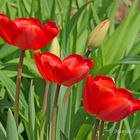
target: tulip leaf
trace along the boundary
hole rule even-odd
[[[94,123],[95,125],[95,119],[96,121],[95,117],[92,116],[90,117],[82,124],[80,129],[76,137],[76,140],[85,140],[86,139],[87,140],[88,136],[92,130]],[[90,134],[90,138],[91,140],[91,136]]]
[[[138,0],[136,0],[135,2],[134,0],[133,6],[132,6],[128,16],[125,20],[111,36],[106,42],[103,47],[102,50],[104,52],[103,54],[103,58],[104,64],[108,64],[116,62],[122,58],[127,48],[131,48],[135,41],[135,40],[140,28],[139,24],[140,20],[140,12],[132,9],[135,9],[137,4]],[[109,55],[109,60],[108,57],[108,53]],[[113,43],[116,42],[115,44]],[[125,38],[125,42],[124,40]]]
[[[43,21],[45,20],[46,22],[46,18],[47,20],[50,16],[50,12],[51,14],[50,10],[50,6],[49,2],[53,2],[52,1],[42,0],[38,0],[38,2],[41,8],[37,10],[39,10],[41,14],[41,15],[40,19],[41,17]]]
[[[68,140],[68,139],[61,130],[60,132],[60,140]]]
[[[34,97],[34,88],[32,84],[33,84],[31,80],[31,82],[29,94],[29,100],[28,98],[29,103],[28,107],[29,113],[28,111],[29,115],[29,128],[30,132],[29,135],[30,133],[30,138],[31,140],[35,140],[35,112]]]
[[[70,30],[73,26],[74,28],[74,26],[77,22],[81,14],[87,6],[91,3],[92,3],[92,1],[88,1],[90,2],[85,3],[78,11],[71,19],[70,22],[71,20],[70,25]]]
[[[3,108],[7,107],[11,107],[12,105],[8,100],[4,98],[5,99],[1,99],[0,102],[0,107]]]
[[[81,127],[82,123],[83,124],[87,114],[86,113],[83,109],[84,108],[80,108],[74,116],[72,120],[70,134],[70,140],[74,139],[76,136]]]
[[[27,0],[22,0],[22,4],[24,7],[27,14],[29,15],[30,9],[30,2]]]
[[[140,50],[140,40],[138,40],[130,50],[128,53],[128,56],[134,56],[139,54]]]
[[[19,140],[18,137],[18,135],[16,125],[15,120],[12,113],[10,109],[9,108],[8,113],[7,124],[6,128],[7,134],[7,140]]]
[[[24,58],[23,66],[23,70],[22,75],[29,78],[33,77],[34,75],[38,77],[41,77],[38,71],[34,62],[35,61],[29,58],[24,57],[26,58]],[[5,63],[1,63],[1,65],[5,67],[4,69],[6,72],[7,68],[10,72],[10,67],[12,70],[9,75],[14,76],[18,75],[17,74],[17,70],[19,59],[17,58],[15,59],[13,59]]]
[[[0,70],[0,80],[2,84],[7,90],[10,98],[13,103],[14,103],[15,99],[16,87],[16,85],[4,72]],[[20,106],[19,106],[22,113],[26,116],[27,114],[26,115],[27,111],[26,109],[27,105],[27,102],[26,101],[23,93],[21,89],[20,94]]]
[[[6,140],[7,134],[4,128],[1,123],[0,121],[0,139],[2,140]]]
[[[2,59],[8,56],[9,55],[10,55],[18,50],[18,48],[7,45],[4,45],[0,50],[0,59]]]
[[[116,140],[120,140],[121,132],[123,124],[122,120],[119,124],[119,129],[116,131],[118,131],[117,135]]]
[[[83,94],[83,89],[85,81],[83,80],[79,82],[76,89],[76,96],[75,94],[76,98],[75,108],[75,112],[77,112],[81,104],[82,100],[82,94],[83,96],[82,92]],[[78,94],[77,95],[77,93],[78,93]]]
[[[132,135],[131,130],[128,119],[127,117],[124,121],[124,124],[126,127],[127,132],[129,136],[130,140],[132,140]]]
[[[64,105],[63,100],[66,89],[66,87],[65,86],[61,86],[59,97],[58,104],[58,108],[57,119],[58,117],[57,123],[56,138],[57,140],[61,140],[60,134],[61,134],[60,130],[62,130],[64,133],[64,127],[66,114],[66,112],[64,113],[65,106]],[[66,120],[66,121],[70,121],[68,120]],[[66,136],[66,133],[65,134]]]
[[[122,64],[140,64],[140,56],[138,55],[136,56],[128,56],[122,59],[119,63]]]

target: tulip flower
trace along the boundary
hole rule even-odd
[[[40,21],[35,18],[18,18],[14,20],[9,19],[8,17],[2,14],[0,14],[0,37],[4,40],[9,44],[17,47],[23,50],[35,50],[43,48],[46,45],[59,33],[59,29],[54,21],[50,21],[48,22],[44,25],[42,25]]]
[[[0,37],[4,40],[9,44],[17,47],[21,49],[21,52],[18,67],[18,71],[16,85],[15,107],[15,110],[14,115],[17,127],[18,129],[18,116],[19,104],[20,88],[22,69],[25,50],[35,50],[43,48],[46,45],[59,33],[59,29],[54,21],[50,21],[48,22],[44,25],[42,25],[40,21],[35,18],[19,18],[12,20],[10,19],[6,16],[2,14],[0,14]]]
[[[37,52],[35,52],[34,55],[35,62],[38,69],[40,73],[44,79],[50,81],[50,82],[54,82],[58,84],[61,84],[66,86],[70,86],[78,82],[87,76],[88,73],[94,64],[95,63],[91,60],[83,57],[77,54],[74,54],[69,56],[63,60],[62,60],[58,57],[55,55],[48,52],[44,52],[41,54]]]
[[[105,20],[98,25],[90,34],[88,40],[88,47],[89,51],[91,51],[96,48],[100,47],[100,46],[105,38],[108,30],[109,29],[110,21],[111,20],[107,19]]]
[[[140,110],[140,100],[135,100],[131,92],[124,88],[116,88],[116,86],[112,79],[111,78],[106,76],[100,75],[96,76],[93,80],[91,75],[89,75],[86,82],[84,89],[83,99],[83,103],[85,110],[89,113],[93,115],[95,115],[100,119],[104,121],[115,122],[119,121],[123,119],[129,115],[137,111],[138,110]]]

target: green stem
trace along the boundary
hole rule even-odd
[[[44,134],[46,122],[46,116],[45,115],[47,106],[47,102],[48,96],[49,86],[50,82],[48,81],[46,81],[45,91],[44,95],[43,104],[43,114],[41,114],[42,116],[41,115],[41,120],[40,133],[40,140],[44,140]]]
[[[65,107],[69,97],[71,92],[72,86],[71,86],[69,87],[68,87],[65,93],[63,101],[64,107]]]
[[[51,134],[51,140],[55,140],[56,130],[57,116],[58,106],[57,106],[59,94],[60,89],[61,85],[57,85],[55,96],[53,108],[52,115],[52,121]]]
[[[49,86],[50,82],[48,81],[46,81],[45,92],[43,102],[43,115],[45,115],[47,106],[47,102],[48,96]]]
[[[42,115],[41,120],[40,133],[40,140],[44,140],[44,134],[46,122],[46,118],[45,115]]]
[[[88,58],[91,52],[90,50],[89,51],[88,49],[84,55],[85,58]]]
[[[93,126],[91,139],[94,140],[96,140],[96,135],[99,124],[100,120],[96,119],[95,122],[94,126]]]
[[[98,140],[102,140],[103,132],[104,125],[104,121],[101,120],[100,122],[99,131],[99,135]]]
[[[18,71],[16,85],[16,90],[15,103],[15,107],[14,116],[17,128],[18,128],[18,119],[19,113],[18,115],[19,109],[19,103],[20,91],[20,87],[22,74],[22,70],[23,62],[24,58],[25,50],[21,50],[21,51],[18,67]]]

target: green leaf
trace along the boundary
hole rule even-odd
[[[70,140],[73,140],[76,136],[82,125],[83,124],[87,114],[85,112],[83,109],[84,108],[80,108],[74,116],[71,124],[70,136]]]
[[[6,128],[7,134],[7,140],[19,140],[18,137],[18,135],[16,125],[15,120],[12,113],[10,109],[9,108],[8,113],[7,124]]]
[[[24,59],[23,70],[22,74],[25,76],[32,77],[35,75],[35,76],[40,77],[41,77],[34,62],[34,60],[26,57]],[[19,58],[14,58],[16,59],[13,59],[5,63],[1,63],[1,66],[5,66],[4,70],[5,70],[9,69],[8,70],[11,68],[12,69],[11,72],[16,72],[17,74],[17,69],[19,61]]]
[[[132,140],[132,135],[130,125],[127,117],[124,121],[124,125],[126,126],[126,129],[128,133],[128,135],[130,139],[131,140]]]
[[[5,86],[9,93],[9,95],[11,98],[14,103],[15,98],[16,88],[16,87],[15,83],[8,77],[7,76],[4,72],[0,70],[0,80],[4,86]],[[22,91],[20,91],[21,93],[20,103],[22,107],[26,107],[27,105],[26,101],[24,97],[24,95]]]
[[[125,64],[140,64],[140,56],[129,56],[131,57],[128,56],[124,58],[118,63]]]
[[[3,46],[0,50],[0,59],[7,57],[9,55],[10,55],[18,50],[18,48],[7,45]]]
[[[103,56],[104,64],[108,64],[116,62],[122,58],[126,50],[126,49],[130,49],[133,45],[135,41],[138,34],[140,28],[139,24],[140,20],[140,12],[136,11],[136,7],[138,0],[136,0],[130,10],[129,14],[125,20],[112,35],[105,43],[103,47],[102,48]],[[109,57],[108,55],[109,53]]]
[[[29,123],[30,137],[31,140],[35,140],[35,111],[34,96],[34,88],[33,84],[32,86],[33,82],[32,80],[31,82],[29,94],[29,100],[28,98],[29,103],[28,107],[29,113]]]
[[[2,71],[0,69],[0,80],[3,86],[7,89],[9,97],[14,104],[15,98],[16,88],[16,84]],[[27,102],[26,101],[23,93],[21,89],[20,91],[20,99],[19,104],[20,102],[19,108],[20,106],[20,110],[27,118],[26,114],[27,116],[26,112],[27,114]]]
[[[7,135],[5,130],[0,121],[0,140],[6,140]]]
[[[68,139],[61,130],[60,132],[60,140],[68,140]]]

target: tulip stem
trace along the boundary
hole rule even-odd
[[[88,49],[84,55],[85,58],[88,58],[91,52],[90,50],[89,51]]]
[[[20,92],[20,88],[22,73],[22,69],[23,63],[25,52],[25,50],[21,50],[21,51],[18,67],[18,71],[16,83],[16,90],[15,103],[15,107],[14,116],[17,128],[18,128],[18,121],[19,113],[18,115],[19,109],[19,102]]]
[[[55,140],[56,128],[57,115],[58,107],[57,105],[58,101],[59,93],[61,85],[57,85],[55,96],[53,108],[52,115],[52,121],[51,134],[51,140]]]
[[[101,120],[100,122],[99,131],[99,135],[98,140],[102,140],[103,132],[104,125],[104,121]]]
[[[64,108],[66,104],[71,92],[72,86],[71,86],[69,87],[68,87],[65,93],[63,101],[64,106]]]
[[[92,137],[91,135],[92,138],[90,139],[95,140],[96,140],[96,135],[99,124],[100,120],[96,119],[95,122],[95,123],[92,130]]]
[[[49,87],[50,82],[48,81],[46,81],[45,91],[43,103],[43,117],[45,115],[47,106],[48,93]]]

